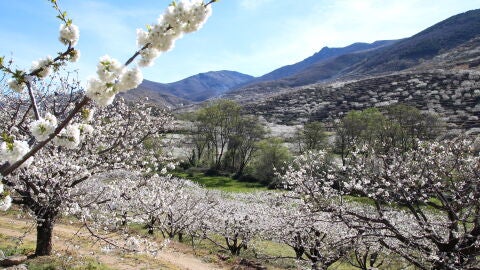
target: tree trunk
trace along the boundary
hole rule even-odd
[[[42,222],[37,224],[37,237],[35,255],[38,256],[47,256],[51,255],[52,251],[52,243],[53,229],[54,223],[53,218],[48,217],[50,218],[45,218]]]
[[[178,238],[179,242],[183,242],[183,233],[178,233]]]
[[[296,255],[296,259],[299,260],[301,259],[304,253],[304,248],[302,247],[293,247],[294,250]]]
[[[149,221],[146,225],[147,231],[148,229],[148,234],[153,235],[154,233],[154,227],[156,220],[156,218],[155,217],[151,217]]]

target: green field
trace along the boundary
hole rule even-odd
[[[259,183],[246,182],[242,182],[226,176],[206,176],[202,173],[197,173],[191,174],[183,172],[173,172],[172,175],[179,178],[189,179],[209,189],[215,189],[228,192],[251,192],[267,190],[268,188]]]

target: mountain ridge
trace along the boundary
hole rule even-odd
[[[324,61],[341,55],[374,49],[385,46],[390,45],[400,40],[380,40],[370,43],[360,42],[356,42],[351,44],[344,47],[335,47],[331,48],[327,46],[323,47],[322,49],[311,56],[306,58],[299,62],[281,67],[274,70],[266,74],[254,79],[247,84],[262,82],[281,79],[290,76],[294,75],[299,72],[303,70],[316,63]]]
[[[226,92],[236,86],[250,80],[255,77],[235,71],[222,70],[220,71],[211,71],[197,74],[173,83],[160,83],[145,79],[136,89],[133,89],[123,95],[127,99],[147,97],[153,102],[161,104],[171,108],[176,108],[180,106],[191,104],[193,102],[200,102],[212,97],[220,95]]]

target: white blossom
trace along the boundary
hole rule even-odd
[[[14,140],[14,142],[12,143],[3,142],[0,146],[0,161],[5,162],[9,162],[11,165],[19,160],[26,154],[30,151],[30,147],[26,141],[22,141]]]
[[[2,200],[0,200],[0,210],[2,211],[6,211],[10,208],[12,203],[12,199],[10,195],[8,195]]]
[[[153,62],[155,58],[156,58],[160,55],[160,51],[154,48],[147,48],[143,50],[142,49],[141,56],[142,56],[138,63],[140,67],[147,67],[153,65],[154,62]]]
[[[97,74],[99,79],[104,82],[109,83],[115,83],[115,82],[119,77],[123,71],[124,66],[117,60],[110,57],[110,56],[106,55],[102,57],[101,57],[99,62],[97,65]]]
[[[47,113],[45,117],[46,118],[41,118],[31,123],[29,127],[30,131],[37,141],[42,141],[48,138],[50,134],[54,131],[57,126],[57,120],[55,116],[49,113]]]
[[[19,83],[17,79],[10,79],[8,82],[8,86],[13,90],[19,93],[20,93],[26,88],[26,84],[23,82]]]
[[[85,91],[86,96],[90,98],[96,102],[100,106],[104,107],[111,104],[113,101],[115,97],[115,92],[112,84],[108,85],[108,84],[96,78],[90,78],[87,83],[86,92]]]
[[[138,67],[129,70],[125,72],[120,76],[118,84],[118,88],[119,92],[125,92],[132,89],[136,88],[143,80],[143,75],[141,71]]]
[[[68,149],[73,149],[77,147],[80,143],[80,130],[78,125],[72,124],[70,125],[69,125],[65,128],[55,137],[54,142],[56,145],[64,147]]]
[[[81,54],[79,50],[71,50],[73,51],[69,54],[69,58],[68,60],[73,63],[78,62],[79,58],[80,60]]]
[[[88,109],[84,109],[82,112],[82,116],[84,121],[87,122],[87,123],[92,121],[95,114],[96,109],[94,108],[90,108]]]
[[[175,168],[175,164],[173,163],[169,163],[168,162],[167,167],[169,170],[174,170]]]
[[[125,247],[130,250],[135,251],[136,251],[140,249],[140,242],[138,238],[131,236],[126,240],[126,244]]]
[[[94,132],[94,128],[93,126],[88,124],[80,123],[81,124],[76,124],[77,127],[80,132],[80,140],[84,140],[86,136],[92,134]]]
[[[66,45],[71,44],[71,46],[75,46],[77,43],[79,39],[79,29],[76,25],[72,24],[66,25],[61,23],[60,28],[60,34],[59,41]]]
[[[176,39],[181,38],[184,33],[188,33],[196,31],[201,28],[211,14],[211,6],[205,6],[204,2],[200,0],[182,0],[176,4],[170,5],[158,19],[156,24],[149,27],[149,31],[137,30],[137,45],[142,48],[147,44],[151,44],[149,48],[145,49],[141,52],[141,58],[139,61],[139,66],[148,66],[152,64],[155,58],[159,56],[161,52],[165,52],[173,48]]]
[[[44,59],[42,59],[37,61],[33,61],[32,64],[30,71],[31,72],[32,72],[38,69],[42,69],[37,74],[39,78],[44,78],[51,74],[52,69],[51,65],[53,62],[53,60],[51,56],[48,56]]]

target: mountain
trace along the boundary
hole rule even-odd
[[[168,88],[168,93],[194,102],[202,101],[220,95],[241,84],[251,81],[254,77],[234,71],[224,71],[218,71],[202,73],[192,76],[177,82],[171,83],[164,85]]]
[[[465,43],[480,35],[480,8],[456,15],[436,24],[413,36],[396,42],[392,42],[366,50],[359,50],[348,53],[340,53],[336,56],[328,57],[310,64],[301,62],[291,66],[303,66],[302,70],[298,70],[292,75],[283,77],[279,76],[270,76],[276,80],[253,83],[234,91],[231,95],[238,95],[242,92],[275,91],[281,88],[300,86],[320,82],[345,79],[355,79],[373,75],[386,74],[411,68]],[[288,74],[288,72],[280,72],[286,69],[281,67],[275,74]]]
[[[382,41],[376,41],[372,43],[365,43],[357,42],[345,47],[338,48],[334,48],[324,47],[318,52],[311,56],[305,59],[300,62],[290,65],[284,66],[273,71],[260,77],[254,79],[249,83],[256,83],[266,81],[276,80],[287,77],[291,76],[303,70],[316,63],[339,56],[360,51],[364,51],[374,49],[381,47],[390,45],[398,41],[396,40],[386,40]]]
[[[144,79],[142,83],[137,88],[121,94],[119,95],[128,100],[136,100],[148,98],[148,102],[154,103],[165,107],[174,109],[188,105],[192,103],[191,101],[169,94],[169,89],[164,84],[158,83]]]
[[[178,104],[188,104],[192,102],[200,102],[215,97],[231,98],[243,102],[254,102],[276,94],[291,91],[292,87],[304,86],[320,82],[325,83],[338,81],[355,80],[366,78],[373,76],[389,75],[395,72],[408,70],[427,71],[431,69],[477,69],[480,65],[480,55],[478,48],[480,41],[480,9],[456,15],[432,26],[411,37],[399,40],[379,41],[370,44],[366,43],[355,43],[343,48],[332,48],[324,47],[320,51],[298,63],[282,67],[262,76],[257,78],[233,71],[219,71],[203,73],[170,84],[162,84],[146,81],[137,89],[130,91],[132,96],[147,96],[171,107],[178,107]]]
[[[164,84],[146,80],[143,81],[140,86],[122,95],[127,99],[147,97],[153,102],[172,108],[175,108],[189,104],[193,102],[199,102],[220,95],[237,86],[246,83],[255,77],[237,72],[236,71],[216,71],[201,73],[173,83]]]

